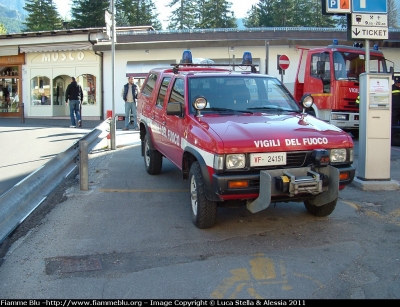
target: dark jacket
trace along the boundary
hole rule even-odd
[[[65,97],[66,100],[64,101],[68,102],[68,100],[78,100],[82,101],[83,99],[83,92],[81,87],[76,81],[72,81],[67,87]]]
[[[124,85],[123,99],[126,103],[127,99],[127,95],[129,86],[129,83],[128,83]],[[136,101],[137,97],[137,86],[134,84],[132,84],[132,94],[134,98],[134,101]]]

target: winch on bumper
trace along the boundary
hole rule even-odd
[[[295,201],[300,195],[304,200],[304,194],[310,194],[309,201],[316,206],[321,206],[337,199],[339,192],[339,176],[340,172],[337,168],[330,166],[314,169],[313,171],[311,167],[305,167],[292,169],[265,170],[260,172],[260,176],[259,197],[252,201],[247,201],[247,209],[253,213],[266,209],[271,203],[273,196],[287,195]]]

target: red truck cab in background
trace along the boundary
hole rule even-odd
[[[352,47],[338,44],[336,39],[333,44],[322,48],[308,49],[300,48],[301,52],[297,73],[294,86],[294,94],[296,101],[299,101],[303,95],[310,94],[314,100],[314,105],[308,111],[308,113],[351,133],[357,137],[359,126],[359,106],[357,99],[359,92],[359,76],[366,71],[366,58],[365,49],[360,45]],[[389,71],[384,54],[376,48],[370,50],[369,72],[374,73],[388,73]]]

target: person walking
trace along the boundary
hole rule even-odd
[[[80,108],[83,98],[83,92],[81,87],[76,81],[75,77],[71,77],[71,81],[66,90],[65,98],[66,100],[66,104],[68,104],[68,99],[69,101],[69,106],[70,112],[71,124],[70,128],[76,128],[76,120],[80,128],[82,125],[80,109]],[[75,118],[76,115],[76,119]]]
[[[392,86],[392,126],[399,126],[400,124],[400,76],[394,76],[394,83]]]
[[[125,127],[122,129],[125,131],[129,130],[130,117],[130,113],[132,114],[133,118],[133,129],[135,130],[139,130],[137,123],[136,103],[137,95],[137,86],[132,82],[134,82],[134,78],[132,77],[128,77],[128,83],[124,85],[123,89],[122,90],[121,95],[125,103]]]

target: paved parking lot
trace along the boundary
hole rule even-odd
[[[187,184],[176,167],[164,159],[162,174],[155,176],[148,175],[145,170],[137,132],[129,131],[117,136],[117,150],[106,150],[101,144],[90,156],[90,191],[80,191],[77,172],[62,186],[25,225],[15,232],[0,267],[0,298],[125,298],[160,299],[164,298],[209,299],[238,298],[373,299],[400,299],[400,261],[399,256],[400,212],[398,199],[399,191],[363,191],[351,185],[340,193],[340,200],[334,212],[326,218],[317,218],[308,214],[301,203],[279,203],[253,215],[239,203],[231,203],[219,208],[217,224],[212,229],[199,230],[191,222]],[[393,179],[400,181],[400,148],[392,148],[391,166]]]

